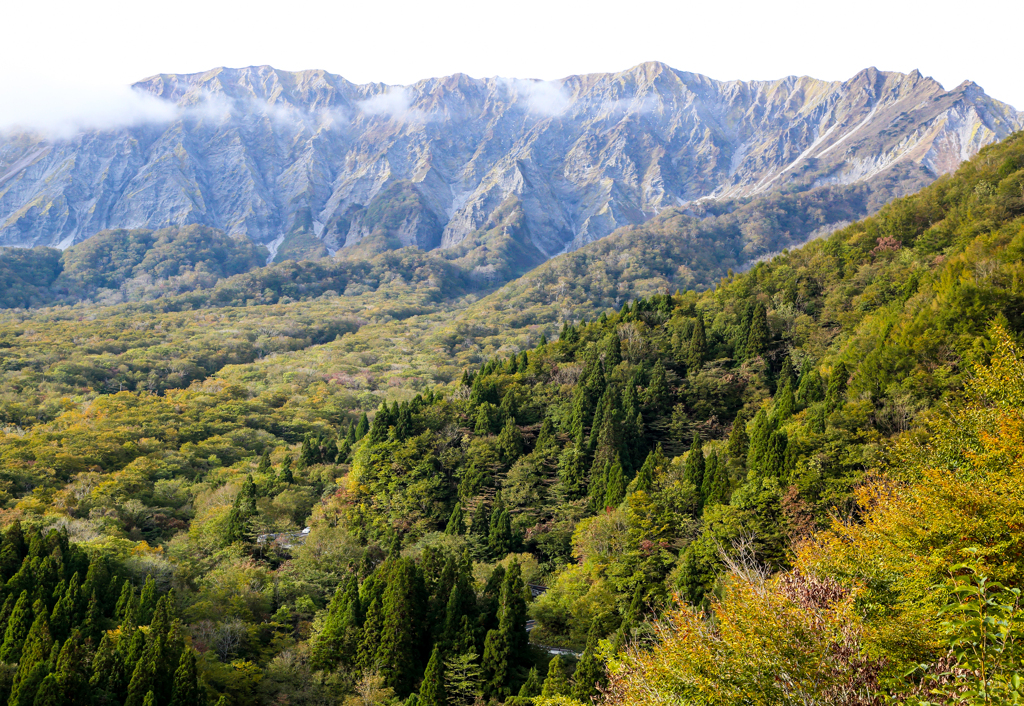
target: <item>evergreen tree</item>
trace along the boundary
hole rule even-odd
[[[513,549],[514,539],[512,532],[510,516],[507,508],[501,507],[492,517],[492,524],[489,530],[488,541],[488,548],[492,557],[502,559]]]
[[[729,480],[725,465],[719,457],[717,451],[713,451],[709,455],[701,492],[706,504],[723,504],[727,501],[729,485]]]
[[[493,423],[492,418],[496,415],[492,415],[493,405],[488,402],[482,402],[477,409],[476,419],[473,433],[477,436],[489,436],[492,432]]]
[[[135,591],[134,587],[129,580],[125,580],[122,586],[120,594],[116,604],[115,612],[116,618],[119,623],[124,623],[128,618],[132,617],[130,613]],[[137,624],[137,616],[136,620],[132,620],[133,624]]]
[[[742,410],[735,417],[727,444],[727,453],[730,458],[737,459],[745,459],[748,452],[749,439],[746,432],[746,427],[747,419]]]
[[[841,362],[834,367],[829,379],[827,390],[825,396],[826,409],[830,413],[835,411],[842,405],[846,390],[849,373],[845,364]]]
[[[463,534],[464,528],[464,517],[461,505],[456,504],[448,520],[444,533],[451,536],[457,536]]]
[[[690,449],[685,462],[684,471],[685,478],[700,492],[703,486],[705,473],[705,459],[703,451],[703,444],[699,435],[695,433],[693,439]]]
[[[52,673],[45,676],[39,686],[33,702],[33,706],[65,706],[58,682],[57,674]]]
[[[627,485],[623,468],[617,454],[614,462],[610,465],[605,484],[606,488],[604,502],[604,507],[609,508],[617,507],[625,497]]]
[[[263,475],[269,473],[271,468],[269,450],[265,450],[261,456],[257,468],[257,473]]]
[[[257,513],[256,503],[257,493],[251,475],[247,475],[240,490],[236,496],[232,509],[229,514],[226,532],[226,539],[228,543],[251,541],[252,537],[250,526]],[[140,703],[143,695],[139,695]]]
[[[751,435],[747,458],[748,474],[756,474],[760,471],[761,463],[768,450],[768,446],[774,426],[762,407],[758,412],[753,422],[754,428]]]
[[[445,667],[441,650],[436,645],[433,650],[425,672],[419,693],[419,703],[423,706],[447,706],[447,695],[445,685]]]
[[[81,634],[76,630],[65,642],[59,653],[55,669],[53,673],[56,677],[58,690],[63,706],[88,706],[90,701],[88,672],[86,662],[86,653],[81,643]]]
[[[421,664],[419,656],[419,632],[424,623],[425,613],[422,603],[423,588],[417,567],[411,559],[399,558],[394,563],[389,574],[383,600],[380,642],[377,652],[376,660],[386,684],[400,696],[405,696],[410,693]]]
[[[585,703],[589,702],[593,697],[597,696],[599,687],[604,677],[604,671],[596,654],[598,639],[598,624],[596,619],[592,622],[589,632],[586,647],[575,669],[571,693],[572,698]]]
[[[650,381],[646,391],[645,398],[646,407],[653,413],[655,417],[665,412],[666,405],[670,397],[670,393],[667,381],[666,371],[664,365],[660,359],[655,364],[651,374]]]
[[[9,706],[32,706],[37,692],[47,673],[51,671],[51,662],[52,642],[49,632],[46,605],[38,599],[33,606],[34,620],[25,641],[12,682],[10,696],[8,702]]]
[[[577,447],[570,447],[561,454],[558,471],[560,483],[560,491],[567,500],[576,500],[584,495],[585,464],[582,451]]]
[[[805,359],[801,372],[799,386],[796,395],[796,400],[801,407],[805,408],[824,399],[824,393],[821,378],[816,368],[814,368],[809,359]]]
[[[649,493],[653,490],[656,477],[656,469],[664,467],[666,460],[659,445],[655,450],[650,452],[640,471],[632,483],[632,488],[633,492],[642,491]]]
[[[278,476],[278,480],[283,484],[290,485],[294,483],[294,475],[292,469],[292,461],[291,456],[286,456],[282,464]]]
[[[355,441],[359,441],[368,433],[369,427],[369,423],[368,418],[365,412],[363,412],[354,431]]]
[[[189,648],[183,651],[177,668],[174,674],[173,695],[169,706],[190,706],[201,703],[201,699],[196,667],[196,658],[194,650]]]
[[[788,380],[776,395],[773,404],[773,416],[778,424],[788,419],[793,414],[795,407],[795,400],[791,385]]]
[[[140,605],[139,620],[140,624],[149,624],[152,620],[157,601],[155,581],[151,575],[147,575],[141,594]]]
[[[779,430],[771,432],[766,450],[759,469],[761,477],[770,477],[781,479],[784,477],[784,464],[787,441],[786,435],[783,431]]]
[[[3,644],[0,648],[0,662],[11,664],[19,662],[24,644],[33,620],[33,616],[28,591],[24,590],[20,595],[12,610],[4,636]]]
[[[705,359],[707,348],[706,334],[704,321],[702,313],[698,313],[691,337],[688,350],[687,359],[687,368],[692,373],[700,370]]]
[[[535,445],[535,452],[540,452],[556,445],[557,441],[555,435],[554,425],[549,417],[545,417],[542,423]]]
[[[521,687],[517,697],[521,700],[526,700],[534,698],[541,695],[542,689],[542,682],[536,667],[531,667],[526,680]]]
[[[370,604],[363,627],[362,635],[357,652],[357,668],[363,672],[373,672],[378,670],[377,655],[380,645],[382,614],[381,602],[380,598],[374,598]]]
[[[546,677],[542,687],[541,695],[545,697],[571,696],[571,688],[562,659],[560,655],[556,655],[549,663]]]
[[[515,423],[515,419],[511,416],[506,418],[505,424],[498,437],[497,444],[498,452],[502,462],[507,465],[511,465],[522,454],[524,445],[523,438],[519,428]]]
[[[474,511],[471,521],[469,534],[485,538],[489,536],[491,523],[489,510],[486,503],[483,498],[480,498]]]
[[[748,358],[754,358],[763,355],[770,340],[770,331],[767,318],[767,310],[763,303],[757,302],[753,311],[749,329],[747,333],[745,353]]]

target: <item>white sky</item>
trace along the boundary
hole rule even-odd
[[[152,74],[197,72],[214,67],[265,64],[288,70],[322,68],[356,82],[408,83],[423,78],[461,72],[477,77],[496,76],[554,79],[575,73],[618,71],[647,60],[661,60],[676,68],[703,73],[717,79],[769,79],[800,73],[824,79],[845,79],[868,66],[907,72],[917,68],[950,89],[969,77],[994,97],[1024,110],[1020,31],[1024,18],[1024,2],[1005,0],[954,2],[947,0],[827,0],[649,1],[481,0],[314,2],[305,1],[133,0],[6,0],[3,9],[4,40],[0,44],[0,127],[72,118],[102,123],[115,111],[124,86]]]

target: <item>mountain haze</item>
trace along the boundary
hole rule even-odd
[[[475,79],[459,74],[406,86],[358,85],[323,71],[285,72],[266,66],[150,77],[134,87],[173,103],[180,109],[174,121],[83,133],[65,141],[24,134],[0,138],[0,245],[67,247],[107,228],[152,228],[199,223],[246,236],[270,248],[317,255],[359,245],[377,250],[413,245],[424,249],[474,247],[500,236],[514,241],[520,259],[532,265],[605,236],[620,226],[641,223],[668,207],[686,207],[698,200],[745,197],[777,191],[884,181],[884,200],[916,189],[1024,125],[1024,115],[967,82],[949,92],[927,76],[866,70],[841,83],[794,76],[774,81],[719,81],[650,62],[616,74],[587,74],[550,82],[501,78]]]

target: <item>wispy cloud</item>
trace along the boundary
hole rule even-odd
[[[180,116],[180,109],[172,103],[126,86],[85,86],[74,84],[27,82],[0,84],[0,131],[32,131],[53,139],[65,139],[86,130],[106,130],[143,124],[169,122]]]
[[[385,92],[357,102],[358,109],[365,115],[378,116],[384,116],[404,122],[425,122],[430,118],[423,110],[411,107],[415,96],[410,89],[402,87],[392,87]]]
[[[563,113],[572,102],[572,97],[559,82],[523,79],[502,79],[512,91],[525,100],[525,106],[529,112],[548,117],[552,117]]]

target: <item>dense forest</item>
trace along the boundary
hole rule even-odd
[[[754,704],[1009,703],[1021,697],[1021,434],[1024,409],[1024,135],[1015,135],[924,190],[847,227],[736,274],[727,255],[753,241],[730,212],[702,220],[675,212],[558,258],[481,299],[471,270],[411,249],[352,259],[289,262],[242,272],[205,288],[144,301],[11,310],[0,317],[0,498],[3,502],[1,690],[8,703],[225,704],[514,704],[641,703]],[[160,260],[144,255],[123,258],[123,278],[137,277]],[[70,277],[68,265],[38,257],[39,270]]]

